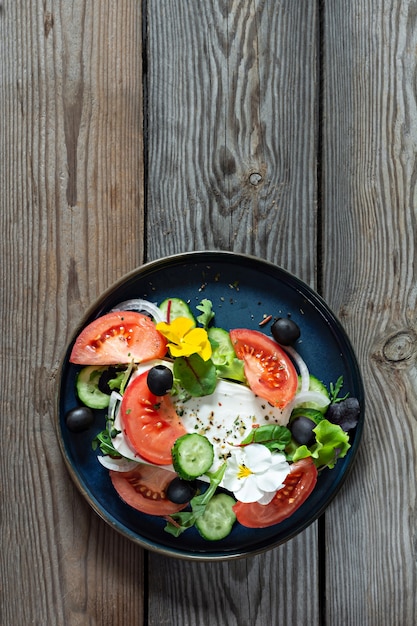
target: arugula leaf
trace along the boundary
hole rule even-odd
[[[215,472],[206,474],[210,480],[210,484],[205,492],[193,497],[190,502],[191,511],[179,512],[166,517],[167,523],[164,530],[176,537],[189,528],[193,526],[198,518],[203,515],[206,507],[214,495],[224,475],[227,463],[223,463]]]
[[[209,358],[206,362],[197,354],[193,354],[188,357],[177,357],[174,361],[173,371],[175,380],[180,383],[184,390],[192,397],[199,397],[212,394],[214,391],[217,383],[216,368]]]
[[[303,458],[312,457],[316,466],[320,469],[326,467],[333,468],[338,460],[346,455],[351,446],[349,442],[349,435],[339,425],[333,424],[324,418],[313,430],[316,436],[316,443],[309,448],[304,445],[297,448],[292,456],[292,461],[295,462]]]
[[[203,299],[200,304],[196,306],[196,309],[202,312],[197,318],[197,321],[206,329],[215,315],[212,309],[212,302],[207,299]]]
[[[250,434],[241,442],[240,446],[248,445],[252,443],[257,443],[265,445],[270,451],[278,450],[282,451],[287,447],[291,440],[291,432],[287,427],[274,424],[272,425],[266,425],[254,428]]]
[[[340,391],[343,386],[343,376],[340,376],[337,380],[335,384],[331,383],[330,384],[329,386],[330,390],[330,404],[332,404],[340,402],[346,399],[349,395],[349,393],[348,393],[344,396],[339,398],[338,395]]]
[[[98,433],[92,441],[92,449],[97,451],[98,447],[102,453],[106,456],[110,456],[114,458],[121,458],[122,456],[114,447],[112,439],[114,437],[120,432],[113,428],[110,432],[108,428]]]

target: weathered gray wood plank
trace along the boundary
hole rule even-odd
[[[148,201],[149,256],[154,259],[164,253],[213,247],[253,253],[284,265],[314,285],[315,280],[316,210],[316,8],[290,2],[278,3],[259,1],[206,3],[195,5],[185,1],[148,4],[149,150]]]
[[[362,448],[351,478],[326,515],[327,559],[327,623],[373,625],[417,623],[416,584],[416,452],[417,448],[416,325],[416,138],[417,134],[416,61],[417,36],[415,3],[407,1],[377,3],[355,1],[325,3],[324,121],[324,289],[326,297],[340,317],[351,337],[363,370],[367,394],[366,424]]]
[[[1,438],[3,451],[0,461],[1,500],[0,623],[5,626],[33,624],[79,625],[92,624],[132,624],[143,615],[143,553],[109,529],[91,510],[75,490],[63,464],[55,435],[56,391],[60,362],[67,342],[85,310],[105,287],[141,262],[143,254],[143,201],[141,96],[141,4],[135,1],[88,3],[78,0],[52,3],[44,0],[0,2],[0,192],[1,272]]]
[[[314,286],[316,277],[316,95],[317,15],[314,3],[248,1],[244,2],[191,3],[184,0],[180,2],[148,3],[147,25],[148,41],[148,160],[147,184],[148,252],[150,258],[193,249],[220,248],[255,254],[281,264]],[[264,555],[237,562],[202,564],[173,561],[154,554],[149,555],[149,624],[162,624],[319,624],[317,529],[315,525],[289,543]],[[250,183],[252,173],[263,177],[257,186]]]

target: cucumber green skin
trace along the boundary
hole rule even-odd
[[[322,382],[317,378],[313,375],[310,375],[309,380],[309,391],[315,391],[319,392],[328,397],[329,397],[329,393],[326,387],[323,382]],[[328,407],[320,407],[312,402],[306,402],[299,405],[299,407],[308,408],[314,409],[321,412],[323,414],[326,412]]]
[[[208,330],[208,335],[209,339],[212,343],[213,352],[214,356],[218,355],[221,363],[224,359],[224,357],[228,357],[232,358],[236,356],[230,337],[229,332],[222,328],[214,327],[210,327]],[[216,363],[215,358],[212,362]]]
[[[205,436],[194,433],[189,433],[176,440],[172,449],[173,466],[178,475],[185,480],[192,480],[206,473],[212,467],[214,456],[214,450],[212,444]]]
[[[236,516],[232,508],[236,503],[234,498],[224,493],[215,494],[208,503],[202,516],[196,520],[195,525],[198,531],[203,538],[210,541],[215,541],[220,540],[229,535],[236,520]]]
[[[165,316],[165,321],[168,313],[169,303],[171,301],[170,310],[170,322],[174,319],[179,317],[183,317],[189,319],[193,322],[194,326],[196,326],[196,320],[190,309],[189,305],[184,301],[178,298],[168,298],[162,302],[159,306],[159,308]]]
[[[78,373],[76,381],[76,388],[77,394],[81,402],[90,408],[95,409],[103,409],[109,407],[110,396],[100,391],[98,384],[102,372],[109,368],[106,366],[86,366]]]
[[[310,379],[309,390],[312,391],[316,391],[320,392],[324,395],[329,395],[329,393],[326,387],[323,382],[318,379],[314,376],[310,374]]]

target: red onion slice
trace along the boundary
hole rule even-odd
[[[303,392],[308,391],[310,382],[310,376],[308,368],[306,364],[302,358],[299,354],[293,347],[289,346],[282,346],[285,350],[291,357],[295,363],[298,369],[301,378],[301,382],[300,393]]]
[[[111,312],[122,311],[131,311],[144,312],[150,314],[154,319],[157,323],[163,321],[164,321],[164,316],[160,310],[157,305],[149,301],[142,299],[130,299],[132,300],[127,300],[120,303],[115,307],[111,308]]]

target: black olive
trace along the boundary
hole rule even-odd
[[[75,408],[68,411],[65,417],[66,426],[70,431],[75,432],[81,432],[89,429],[94,421],[94,415],[92,410],[88,407],[84,406],[80,406]]]
[[[108,367],[110,368],[104,370],[100,376],[98,383],[98,389],[103,393],[110,395],[112,390],[109,385],[109,381],[116,378],[119,368],[112,366]]]
[[[316,440],[313,430],[316,426],[314,421],[304,416],[299,416],[292,421],[290,425],[291,434],[298,444],[302,445],[306,445],[308,447],[314,444]]]
[[[300,335],[300,329],[296,323],[289,318],[278,318],[273,324],[271,328],[272,335],[277,342],[283,345],[290,345],[294,343],[299,339]]]
[[[196,493],[196,487],[194,482],[187,481],[177,477],[175,477],[168,486],[166,493],[167,498],[172,502],[179,504],[183,504],[190,501]]]
[[[168,393],[171,389],[173,385],[173,376],[172,372],[169,368],[164,365],[160,364],[153,367],[149,370],[147,377],[147,384],[149,389],[151,393],[157,396],[162,396]]]

